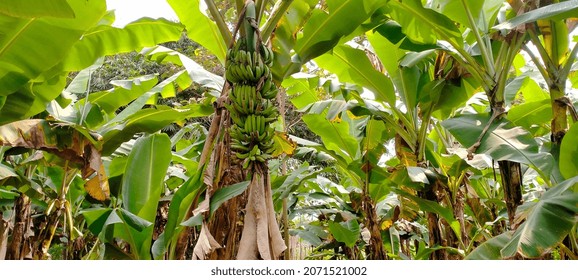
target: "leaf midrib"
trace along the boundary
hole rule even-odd
[[[427,19],[429,18],[428,17],[423,15],[423,14],[409,6],[404,4],[400,1],[399,0],[395,2],[415,16],[417,18],[425,22],[440,35],[442,36],[444,40],[448,41],[448,42],[455,38],[452,37],[454,36],[449,35],[445,30],[441,28],[436,24]],[[425,10],[426,8],[421,7]]]
[[[153,186],[152,187],[153,181],[153,164],[156,160],[154,159],[154,155],[156,154],[154,149],[155,147],[154,142],[155,144],[156,135],[153,135],[150,140],[149,146],[150,145],[149,151],[150,155],[150,159],[151,159],[148,164],[148,169],[147,180],[148,186],[147,191],[145,194],[145,200],[143,206],[139,211],[139,212],[143,209],[151,194],[150,191],[152,190]]]
[[[511,147],[515,149],[515,151],[522,155],[525,158],[534,166],[537,167],[536,163],[528,157],[526,155],[523,151],[518,148],[507,139],[500,135],[495,132],[496,126],[491,132],[492,135],[494,135],[506,143]]]
[[[339,140],[340,140],[347,154],[353,159],[356,156],[354,155],[349,154],[350,150],[349,152],[348,146],[346,142],[337,128],[335,124],[330,122],[330,124],[333,129],[337,135]]]
[[[7,44],[3,45],[5,46],[0,49],[0,57],[4,55],[7,50],[17,41],[18,37],[20,37],[30,26],[36,19],[37,18],[32,18],[27,21],[21,29],[16,32],[13,37],[9,39]]]
[[[547,103],[539,102],[543,104],[539,104],[541,105],[531,110],[524,110],[525,113],[520,115],[518,118],[514,119],[509,119],[514,123],[520,120],[525,118],[526,117],[532,115],[536,112],[542,109],[544,109],[545,106],[547,106]]]

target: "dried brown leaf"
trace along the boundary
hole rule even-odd
[[[197,242],[193,251],[193,260],[204,260],[208,254],[221,247],[211,234],[205,222],[203,222],[200,234]]]
[[[245,218],[245,222],[241,238],[237,259],[261,259],[268,260],[277,259],[280,254],[286,249],[286,247],[279,229],[274,210],[270,185],[270,180],[266,171],[262,172],[254,172],[252,180],[249,186],[249,193],[246,210]]]
[[[60,122],[37,119],[30,119],[13,122],[0,127],[0,145],[6,146],[27,148],[45,151],[56,155],[75,164],[80,165],[82,172],[83,179],[88,179],[85,185],[87,192],[94,198],[101,201],[108,199],[110,195],[109,187],[107,178],[99,151],[94,144],[95,139],[90,139],[70,124]]]

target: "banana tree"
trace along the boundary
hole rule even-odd
[[[398,154],[405,164],[425,159],[427,149],[425,137],[429,128],[431,110],[437,111],[437,117],[444,112],[440,107],[454,111],[460,103],[440,102],[440,92],[450,93],[463,103],[473,92],[461,97],[459,91],[450,92],[451,84],[457,81],[465,88],[469,85],[480,88],[486,93],[492,113],[488,117],[477,119],[485,126],[478,126],[467,142],[461,135],[466,130],[475,126],[460,125],[460,130],[449,129],[459,142],[468,146],[466,157],[472,159],[475,151],[488,154],[498,162],[501,168],[502,183],[511,226],[516,227],[514,220],[517,206],[522,202],[522,170],[519,163],[525,163],[537,170],[544,181],[549,185],[551,178],[552,163],[550,154],[539,153],[536,143],[530,144],[531,148],[520,153],[520,147],[514,143],[524,138],[530,143],[534,141],[527,132],[522,131],[505,138],[501,134],[492,123],[502,123],[498,127],[511,129],[511,123],[501,120],[506,107],[505,92],[514,86],[506,87],[511,76],[511,66],[524,40],[524,35],[513,33],[498,41],[486,35],[496,20],[502,1],[471,2],[465,1],[451,3],[443,1],[430,3],[437,11],[423,7],[420,1],[390,1],[388,14],[394,20],[383,26],[381,32],[398,47],[389,49],[398,50],[397,60],[390,59],[392,51],[387,52],[389,60],[382,60],[389,76],[393,77],[393,81],[408,114],[404,115],[396,106],[395,98],[382,80],[377,82],[372,79],[377,74],[361,69],[365,63],[359,63],[359,54],[354,61],[343,48],[334,50],[330,62],[319,60],[320,65],[337,74],[339,78],[362,85],[371,90],[379,101],[387,101],[386,106],[391,113],[384,119],[395,129],[399,136],[396,140]],[[439,84],[431,83],[428,91],[420,98],[418,94],[421,80],[412,77],[411,72],[411,63],[432,54],[422,50],[440,48],[436,61],[437,68],[428,77]],[[461,185],[466,188],[465,171],[453,178],[448,179],[447,184],[454,190]],[[430,220],[431,246],[443,239],[436,234],[437,217],[433,216]],[[500,141],[492,143],[487,134],[501,136],[505,148],[495,152],[488,150],[493,145],[497,145]],[[378,55],[387,45],[369,37]],[[409,40],[386,31],[399,28]],[[423,101],[420,105],[422,119],[417,118],[416,101]],[[450,193],[454,204],[459,196],[459,192],[454,191]],[[461,217],[459,203],[454,208],[456,218]],[[434,154],[430,151],[433,166],[439,167]],[[441,152],[454,147],[446,141]],[[408,55],[404,48],[423,52]],[[455,236],[466,236],[456,226]],[[443,133],[436,131],[431,135],[443,138]],[[396,117],[401,124],[397,126]],[[461,223],[462,229],[464,225],[462,217]],[[444,126],[451,126],[449,121]],[[464,245],[467,240],[460,240]],[[416,47],[416,42],[422,45]],[[422,124],[421,128],[415,124]]]
[[[190,37],[217,55],[225,66],[228,79],[218,100],[216,111],[200,162],[199,173],[204,173],[203,177],[197,176],[189,181],[186,188],[180,188],[171,204],[172,209],[164,241],[167,248],[181,248],[173,257],[183,258],[190,232],[179,225],[182,221],[194,219],[199,213],[204,213],[205,221],[202,226],[201,238],[207,242],[198,242],[193,252],[196,258],[216,258],[220,259],[245,258],[277,258],[286,246],[281,241],[272,203],[267,165],[258,163],[252,165],[253,160],[244,160],[244,164],[229,160],[241,157],[246,153],[248,158],[265,159],[252,143],[250,151],[245,151],[238,145],[230,145],[238,132],[233,132],[235,126],[247,130],[252,125],[244,126],[247,121],[247,116],[237,116],[245,109],[231,108],[244,103],[233,104],[239,95],[235,90],[241,88],[240,84],[248,85],[258,91],[262,86],[258,79],[250,82],[242,82],[253,79],[254,74],[262,75],[261,71],[243,70],[237,66],[240,62],[246,65],[246,54],[239,55],[240,50],[250,54],[252,62],[268,64],[267,45],[271,46],[275,57],[272,66],[266,70],[272,74],[273,80],[264,75],[267,88],[273,89],[273,82],[280,83],[284,77],[296,72],[311,59],[329,50],[343,38],[355,31],[356,27],[368,19],[380,5],[379,1],[354,1],[328,1],[326,6],[318,6],[316,1],[278,1],[272,4],[267,1],[246,2],[236,1],[237,23],[231,33],[214,1],[204,1],[212,16],[212,20],[200,12],[199,1],[168,1],[186,26]],[[206,210],[207,203],[215,193],[227,186],[235,184],[245,180],[252,182],[247,193],[230,200],[215,213]],[[247,210],[242,234],[241,227],[237,222],[243,209]],[[260,206],[254,206],[246,200],[261,200]],[[256,219],[255,213],[262,213],[267,219]],[[318,24],[330,27],[319,33]],[[276,141],[285,141],[286,137],[275,137]],[[212,40],[207,40],[206,34],[212,34]],[[350,8],[355,9],[356,13],[347,13]],[[276,134],[267,128],[270,137]],[[200,198],[205,189],[204,203]],[[301,31],[303,36],[295,37]],[[214,250],[220,246],[225,249]],[[201,244],[210,244],[203,248]],[[205,23],[199,27],[198,22]],[[252,54],[256,50],[261,53]],[[269,98],[273,96],[260,95]]]
[[[563,204],[566,200],[572,201],[566,206],[569,213],[576,213],[572,206],[574,193],[570,191],[561,196],[553,198],[549,195],[558,191],[563,192],[568,186],[572,187],[576,173],[575,165],[569,158],[572,154],[573,149],[567,144],[574,139],[574,133],[569,133],[571,139],[563,140],[568,128],[568,113],[576,121],[575,107],[567,96],[566,83],[570,70],[576,55],[576,49],[569,50],[567,18],[575,11],[577,6],[575,1],[551,2],[543,2],[525,7],[529,12],[524,12],[524,5],[515,1],[510,2],[519,15],[505,23],[495,27],[497,29],[525,29],[529,35],[531,41],[538,51],[538,56],[528,47],[524,45],[524,50],[530,57],[541,75],[550,94],[548,95],[524,93],[524,97],[528,102],[511,108],[512,120],[526,128],[534,129],[534,133],[540,136],[548,132],[551,142],[550,153],[558,163],[560,173],[554,172],[555,180],[560,181],[564,178],[569,179],[555,186],[552,191],[544,193],[535,208],[532,202],[524,204],[518,216],[528,219],[513,233],[505,233],[490,240],[474,254],[469,258],[504,258],[513,257],[516,253],[528,258],[542,257],[553,247],[564,258],[575,258],[576,246],[575,223],[570,219],[566,221],[558,221],[555,226],[557,229],[544,232],[544,236],[534,237],[527,237],[523,241],[518,238],[547,224],[543,216],[550,203],[558,203]],[[528,119],[536,125],[532,125],[521,120],[528,110],[543,112],[540,118]],[[535,128],[541,126],[548,129],[545,131],[535,130]],[[557,212],[557,216],[563,217],[562,212]],[[493,252],[487,251],[490,247]],[[538,88],[538,93],[542,90]]]
[[[510,221],[510,227],[515,228],[519,226],[520,220],[516,215],[516,208],[522,202],[521,197],[522,171],[517,163],[523,163],[533,168],[546,185],[559,181],[551,153],[545,153],[541,155],[535,142],[529,133],[521,128],[516,128],[503,119],[502,112],[508,107],[505,102],[506,90],[511,88],[507,82],[515,56],[524,40],[525,33],[517,33],[524,30],[513,30],[502,40],[496,41],[480,36],[493,25],[493,20],[488,21],[482,15],[481,22],[485,29],[477,30],[480,22],[475,20],[478,13],[472,13],[472,7],[477,7],[467,1],[461,1],[463,11],[458,16],[444,11],[444,5],[434,6],[449,17],[469,28],[474,35],[472,40],[478,49],[475,51],[480,54],[482,63],[475,62],[474,55],[467,54],[467,49],[461,48],[460,43],[450,36],[451,34],[442,29],[434,29],[434,33],[444,39],[451,47],[449,51],[478,82],[487,94],[492,113],[488,119],[482,120],[478,119],[475,123],[486,125],[480,126],[465,120],[474,116],[463,116],[445,121],[444,124],[462,145],[468,146],[468,157],[472,157],[472,152],[486,153],[499,162],[502,175],[502,183]],[[525,250],[524,245],[518,244],[510,249],[509,256],[513,256],[516,252],[524,256],[536,257],[536,251],[529,255]],[[466,141],[465,133],[477,126],[478,137],[471,137]],[[405,3],[394,3],[403,10],[410,11],[419,5],[413,6]],[[514,139],[518,141],[528,141],[527,146],[533,150],[521,150],[521,146],[515,144]],[[512,147],[499,152],[498,143],[505,140],[506,146]],[[509,26],[514,22],[523,20],[526,16],[522,15],[505,24]],[[559,235],[548,241],[547,246],[554,246]],[[537,245],[541,239],[537,238],[530,241],[542,248],[545,244]],[[528,226],[537,221],[533,219],[522,224]],[[556,6],[552,5],[555,14],[560,14],[561,10],[556,11]],[[500,139],[497,143],[491,139],[498,135]],[[468,16],[460,22],[460,15]],[[485,1],[482,6],[486,5],[493,1]],[[456,121],[464,124],[456,127]],[[506,138],[505,131],[511,131]],[[516,138],[508,140],[512,135]],[[568,234],[568,230],[560,235]],[[499,49],[497,53],[491,51]],[[495,29],[501,28],[497,25]],[[516,233],[523,231],[519,229]],[[412,24],[408,23],[407,28]],[[519,215],[524,215],[522,211]]]
[[[550,127],[553,155],[558,159],[560,146],[564,136],[569,127],[568,120],[569,114],[575,123],[578,119],[578,115],[574,106],[567,95],[567,81],[578,52],[577,48],[570,49],[569,38],[570,29],[567,24],[568,19],[563,15],[571,13],[577,9],[575,1],[543,1],[532,11],[525,13],[505,26],[509,29],[516,28],[525,24],[531,41],[538,51],[537,55],[525,45],[524,49],[533,61],[548,87],[550,95],[551,119]],[[565,173],[564,177],[569,178],[573,175]],[[511,3],[515,5],[520,3]]]

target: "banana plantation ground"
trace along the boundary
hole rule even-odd
[[[178,22],[144,17],[121,28],[111,26],[116,17],[103,0],[1,1],[0,7],[0,259],[330,259],[345,260],[574,259],[578,259],[578,93],[577,33],[578,1],[496,0],[235,0],[166,0],[178,17]]]

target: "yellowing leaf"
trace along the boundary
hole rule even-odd
[[[380,226],[381,230],[386,230],[390,228],[393,224],[393,221],[391,220],[386,220],[382,222]]]
[[[351,111],[347,110],[346,112],[348,117],[353,120],[357,120],[365,118],[367,116],[361,116],[363,115],[358,116],[354,115]]]
[[[275,149],[272,154],[273,157],[277,157],[284,153],[288,156],[292,156],[297,146],[297,143],[290,139],[286,133],[282,133],[276,132],[274,136],[273,135]]]
[[[341,123],[342,119],[340,116],[341,115],[336,115],[335,118],[334,118],[331,120],[329,120],[333,123]]]
[[[110,198],[110,191],[108,182],[104,168],[104,165],[101,165],[100,170],[92,178],[87,181],[85,185],[85,189],[90,196],[95,199],[99,201],[104,201]]]

